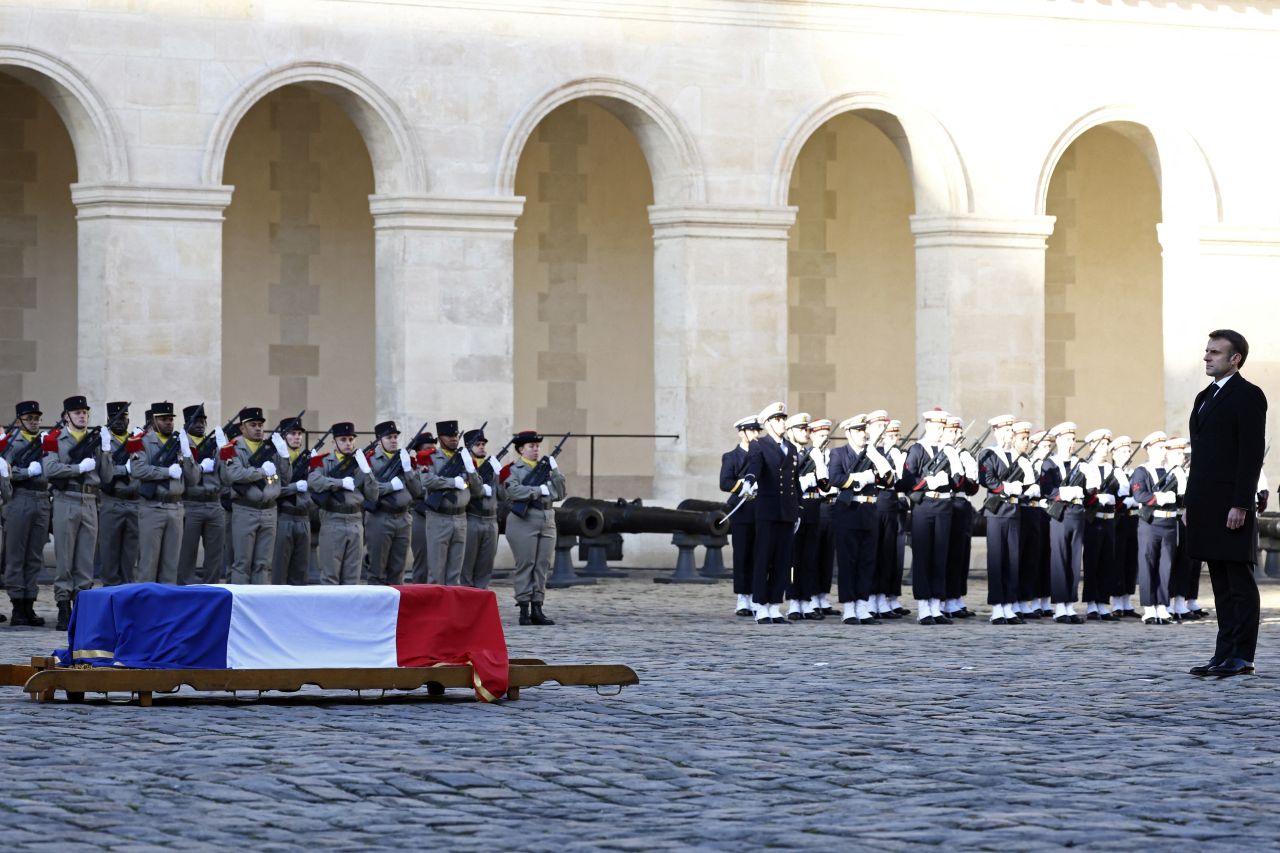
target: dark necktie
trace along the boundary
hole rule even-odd
[[[1208,397],[1206,398],[1197,411],[1198,415],[1204,408],[1208,406],[1211,401],[1216,398],[1222,387],[1215,382],[1210,387],[1212,390]]]

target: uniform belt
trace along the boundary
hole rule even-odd
[[[180,502],[184,499],[182,495],[165,495],[147,499],[147,502],[166,504],[175,504]]]
[[[275,501],[255,501],[245,498],[233,498],[232,504],[253,509],[262,510],[271,509],[276,507]]]
[[[362,512],[361,506],[343,505],[332,508],[327,508],[321,510],[325,512],[332,514],[343,515],[357,515]]]
[[[857,503],[873,503],[878,499],[874,496],[866,495],[853,495],[850,501]]]
[[[1096,519],[1105,520],[1111,520],[1115,518],[1117,514],[1113,511],[1108,512],[1098,512],[1095,516]]]
[[[81,493],[91,496],[98,494],[100,487],[96,485],[79,483],[69,483],[64,485],[56,486],[51,486],[56,492],[72,492]]]
[[[309,508],[289,505],[278,505],[278,511],[286,515],[305,518],[310,516]]]
[[[817,500],[821,500],[825,497],[819,493],[817,494],[806,494],[802,496],[802,500],[808,501]]]
[[[949,499],[953,497],[953,493],[949,492],[925,491],[924,494],[926,498],[943,499]]]
[[[461,507],[451,506],[449,507],[443,507],[440,509],[428,509],[429,513],[446,516],[455,516],[460,515],[466,512],[466,506]]]
[[[48,484],[41,482],[34,482],[27,480],[13,480],[12,484],[14,488],[23,490],[44,492],[48,490]]]
[[[466,515],[470,518],[472,517],[480,519],[492,519],[496,520],[497,516],[496,512],[488,512],[478,511],[474,512],[469,509],[470,505],[469,504]]]
[[[1179,515],[1177,511],[1159,510],[1153,510],[1153,518],[1160,518],[1164,519],[1175,518]]]
[[[392,517],[399,517],[403,516],[409,511],[410,507],[406,506],[406,507],[396,509],[394,508],[384,508],[380,507],[372,511],[380,515]]]
[[[218,502],[222,499],[220,495],[202,496],[195,496],[187,494],[184,494],[183,499],[185,502],[200,503],[211,503]]]

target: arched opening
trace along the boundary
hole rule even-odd
[[[375,410],[375,362],[374,233],[368,198],[374,191],[374,168],[361,131],[336,100],[313,87],[294,84],[271,90],[246,111],[229,138],[221,179],[235,188],[224,224],[223,259],[222,399],[227,413],[249,404],[263,406],[274,417],[290,416],[305,408],[308,429],[347,419],[366,422]]]
[[[915,362],[909,344],[915,336],[916,299],[914,242],[909,218],[915,211],[909,148],[901,125],[892,115],[875,109],[839,114],[818,127],[802,146],[791,174],[788,203],[797,208],[797,220],[790,233],[788,261],[789,406],[838,421],[857,412],[881,408],[904,414],[916,409]]]
[[[1112,122],[1090,128],[1073,140],[1058,159],[1048,184],[1044,212],[1057,218],[1046,251],[1045,298],[1045,411],[1048,424],[1073,419],[1086,431],[1102,425],[1137,436],[1164,426],[1163,319],[1163,279],[1161,249],[1156,228],[1161,219],[1160,161],[1152,135],[1145,127],[1129,122]]]
[[[514,192],[526,199],[514,240],[514,426],[531,425],[550,433],[654,433],[654,297],[653,242],[647,209],[654,200],[654,186],[645,152],[613,103],[577,98],[554,108],[539,121],[522,148],[514,175]],[[651,441],[611,440],[597,443],[595,454],[595,496],[599,498],[651,496],[654,468]],[[589,462],[587,441],[569,444],[560,460],[575,492],[586,493]]]
[[[78,391],[77,361],[78,315],[76,214],[68,187],[78,179],[77,155],[68,128],[48,97],[28,81],[33,72],[0,64],[0,400],[40,399],[49,419],[55,419],[60,399]]]

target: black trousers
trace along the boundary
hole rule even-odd
[[[1093,603],[1109,603],[1112,590],[1117,587],[1116,538],[1116,520],[1095,517],[1087,523],[1084,538],[1083,561],[1083,601]]]
[[[835,508],[834,503],[823,503],[819,516],[818,574],[816,593],[829,595],[832,587],[835,562],[836,539],[833,527],[833,512]]]
[[[972,545],[972,535],[975,513],[974,506],[966,499],[953,499],[952,504],[953,515],[950,530],[947,557],[947,569],[944,598],[950,599],[963,597],[967,592],[967,584],[970,568]]]
[[[735,594],[752,595],[754,547],[755,543],[755,523],[751,521],[744,524],[732,524],[730,530],[733,560],[733,585]]]
[[[794,522],[758,520],[756,524],[752,593],[755,604],[781,604],[789,580],[792,554]]]
[[[1018,563],[1021,552],[1021,520],[1018,513],[1000,516],[986,515],[987,569],[989,590],[987,602],[992,605],[1012,604],[1022,599],[1019,582]]]
[[[841,603],[868,599],[873,591],[877,566],[878,535],[879,531],[877,514],[873,504],[835,504],[834,522],[836,533],[836,552],[838,568],[838,596]]]
[[[911,527],[912,571],[912,593],[917,600],[940,599],[946,597],[947,556],[953,512],[949,498],[926,498],[913,507]]]
[[[1029,601],[1042,597],[1040,579],[1042,568],[1042,548],[1041,521],[1044,511],[1036,507],[1024,506],[1018,508],[1019,549],[1018,564],[1018,601]]]
[[[1139,573],[1140,603],[1145,607],[1170,604],[1170,584],[1176,548],[1177,528],[1174,519],[1157,519],[1150,522],[1140,521],[1138,529]]]
[[[876,570],[871,594],[893,596],[901,594],[901,579],[902,573],[898,555],[899,526],[901,517],[898,509],[895,507],[888,511],[877,509],[877,531]]]
[[[1037,597],[1050,597],[1052,586],[1051,580],[1052,556],[1051,519],[1046,510],[1038,509],[1036,517],[1040,538],[1040,552],[1038,557],[1037,588]]]
[[[1133,594],[1137,585],[1138,573],[1138,528],[1139,520],[1136,514],[1116,516],[1116,560],[1117,564],[1116,585],[1111,594],[1119,596]]]
[[[1200,576],[1202,572],[1202,565],[1200,561],[1192,560],[1185,546],[1187,535],[1185,524],[1179,519],[1178,524],[1178,544],[1175,552],[1172,576],[1170,580],[1170,596],[1182,596],[1188,599],[1195,599],[1199,597]]]
[[[819,558],[821,542],[820,527],[815,515],[814,521],[802,521],[795,533],[792,548],[792,565],[786,591],[786,598],[794,600],[805,600],[818,593],[819,573]]]
[[[1082,562],[1086,521],[1083,507],[1073,506],[1067,508],[1062,520],[1050,519],[1050,599],[1053,604],[1073,603],[1079,600],[1079,581]]]
[[[1221,561],[1209,560],[1208,565],[1217,613],[1218,629],[1215,656],[1219,658],[1238,658],[1252,662],[1255,658],[1260,618],[1259,591],[1253,575],[1254,564],[1249,562]]]

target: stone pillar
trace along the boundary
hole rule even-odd
[[[979,423],[1004,410],[1037,423],[1044,417],[1045,334],[1045,253],[1047,237],[1052,233],[1054,216],[1038,216],[1015,219],[1000,219],[969,215],[942,217],[912,216],[911,224],[916,243],[916,365],[918,409],[939,406]]]
[[[655,243],[654,284],[655,433],[680,435],[679,441],[658,439],[655,444],[655,499],[666,506],[684,497],[714,498],[719,495],[717,479],[721,454],[734,443],[731,423],[773,401],[787,399],[787,237],[796,215],[795,207],[690,205],[650,207]]]
[[[465,430],[488,420],[490,437],[506,436],[513,418],[513,234],[525,200],[520,197],[453,198],[415,195],[375,195],[370,197],[375,231],[376,327],[376,418],[395,418],[406,431],[415,429],[425,420],[458,419]]]
[[[100,414],[106,400],[132,400],[135,423],[141,423],[141,413],[152,402],[169,399],[178,407],[203,401],[210,412],[221,412],[222,272],[222,215],[231,198],[233,187],[126,184],[72,184],[72,199],[78,210],[78,372],[80,388]]]

